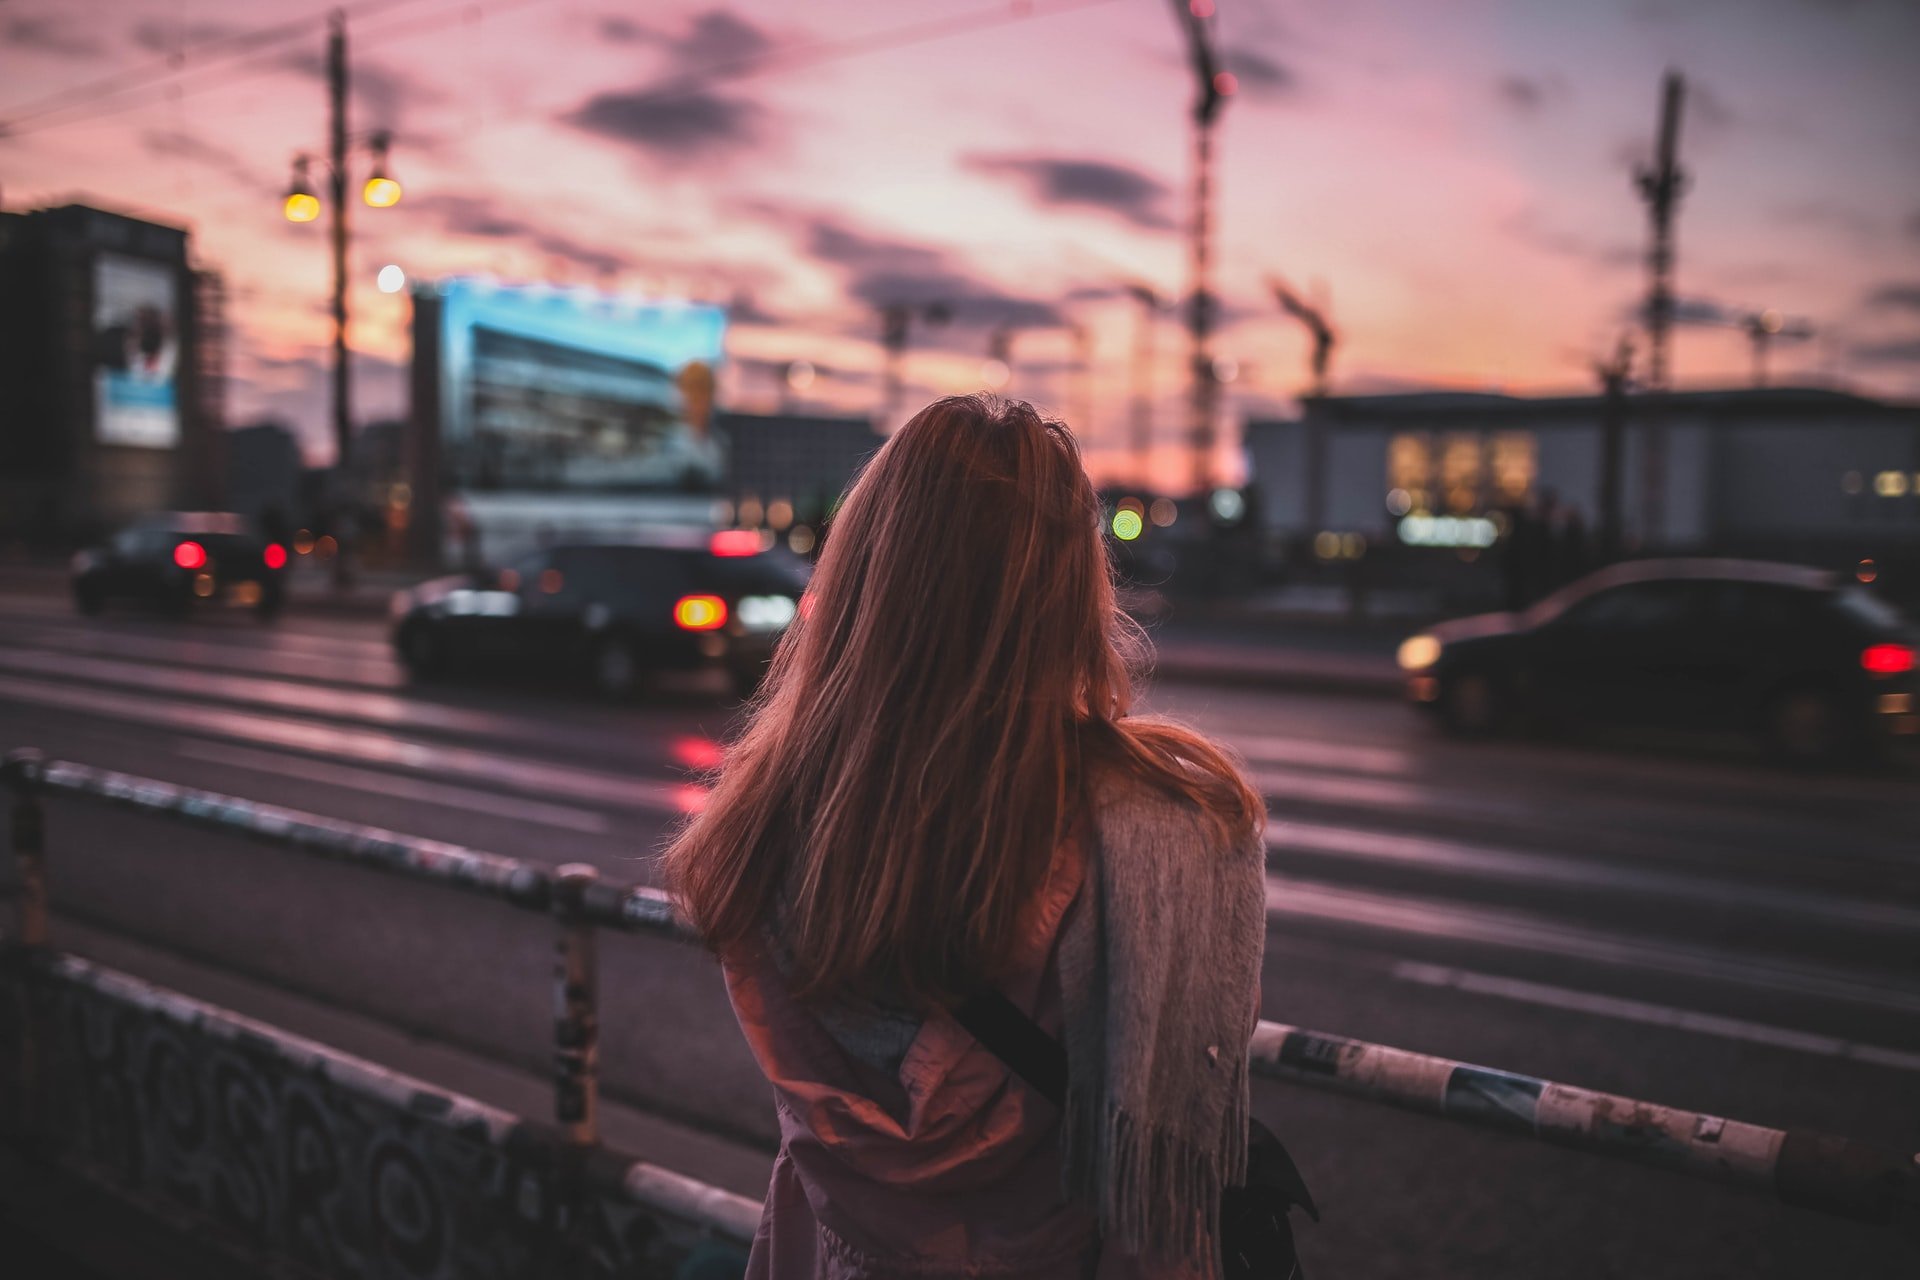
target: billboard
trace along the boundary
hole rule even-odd
[[[93,350],[96,437],[101,444],[170,449],[180,442],[177,368],[181,357],[176,271],[167,265],[103,252],[96,257],[94,267]]]
[[[438,284],[439,454],[446,493],[699,491],[714,488],[725,474],[723,448],[711,431],[711,370],[724,354],[725,312],[719,307],[673,302],[644,302],[584,289],[501,285],[481,280],[455,279]]]

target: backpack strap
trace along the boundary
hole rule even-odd
[[[1067,1092],[1068,1066],[1065,1048],[997,989],[986,986],[951,1011],[954,1017],[969,1033],[1040,1094],[1064,1111]]]

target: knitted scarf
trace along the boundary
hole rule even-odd
[[[1058,951],[1069,1081],[1063,1140],[1065,1189],[1097,1213],[1104,1243],[1131,1255],[1172,1262],[1199,1260],[1205,1277],[1217,1274],[1220,1254],[1217,1236],[1222,1189],[1245,1178],[1249,1108],[1248,1044],[1257,1018],[1260,969],[1265,937],[1264,843],[1256,836],[1243,847],[1222,849],[1210,843],[1191,803],[1138,783],[1115,779],[1095,787],[1095,846],[1082,901],[1064,923]]]

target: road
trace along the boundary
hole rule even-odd
[[[1272,811],[1264,1017],[1771,1125],[1816,1128],[1912,1152],[1920,1145],[1920,773],[1910,758],[1867,776],[1788,775],[1719,747],[1649,741],[1467,744],[1444,740],[1390,699],[1167,683],[1150,700],[1230,743],[1245,759]],[[270,627],[235,614],[176,623],[126,613],[83,621],[56,595],[16,589],[0,597],[0,743],[545,862],[588,861],[618,880],[650,880],[652,853],[691,803],[735,712],[694,683],[621,707],[557,689],[409,686],[375,621],[293,615]],[[49,807],[56,941],[130,967],[149,956],[157,981],[189,973],[262,1016],[334,1017],[392,1028],[395,1056],[457,1052],[525,1083],[544,1072],[549,1015],[547,924],[493,903],[63,800]],[[1311,1275],[1428,1277],[1915,1276],[1920,1249],[1885,1232],[1777,1207],[1762,1198],[1350,1100],[1261,1083],[1256,1109],[1291,1145],[1326,1213],[1303,1237]],[[754,1194],[773,1124],[765,1090],[741,1047],[709,959],[692,949],[632,937],[603,941],[606,1088],[611,1099],[695,1128],[736,1155],[716,1177]]]

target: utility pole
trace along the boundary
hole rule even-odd
[[[348,349],[348,279],[349,205],[347,197],[348,73],[344,11],[335,8],[329,15],[327,72],[330,112],[329,146],[330,172],[333,343],[332,412],[336,454],[333,483],[336,510],[352,520],[350,465],[352,435],[350,363]],[[342,592],[351,587],[355,532],[344,524],[336,533],[337,553],[333,562],[333,583]]]
[[[1763,389],[1768,383],[1768,357],[1772,341],[1776,339],[1792,341],[1805,340],[1815,336],[1812,327],[1803,322],[1788,323],[1780,311],[1769,308],[1746,314],[1738,319],[1737,324],[1747,335],[1751,344],[1753,367],[1752,386]]]
[[[1219,69],[1211,43],[1209,21],[1214,11],[1213,0],[1172,0],[1177,20],[1183,28],[1196,81],[1196,97],[1191,111],[1194,124],[1194,181],[1191,229],[1191,289],[1189,301],[1191,408],[1189,439],[1194,464],[1192,490],[1204,494],[1212,485],[1218,387],[1209,345],[1215,304],[1211,289],[1212,173],[1212,130],[1225,100],[1235,87],[1234,76]]]
[[[1163,302],[1153,288],[1141,283],[1133,282],[1126,285],[1127,292],[1139,303],[1135,328],[1131,375],[1130,433],[1129,447],[1133,482],[1144,489],[1151,485],[1150,464],[1152,424],[1152,367],[1154,356],[1154,328]]]
[[[886,356],[883,381],[881,427],[882,433],[890,433],[893,428],[902,386],[902,364],[908,345],[915,307],[902,303],[892,303],[881,308],[882,344]],[[926,304],[922,311],[925,322],[933,326],[944,325],[951,317],[951,308],[944,301]]]
[[[1627,397],[1633,352],[1632,335],[1622,334],[1611,361],[1595,361],[1594,370],[1601,382],[1603,391],[1602,448],[1599,502],[1599,539],[1602,559],[1609,562],[1619,557],[1623,549],[1622,475]]]
[[[1688,185],[1688,175],[1678,166],[1678,145],[1685,84],[1679,72],[1669,70],[1664,80],[1659,138],[1654,167],[1640,167],[1635,176],[1637,189],[1648,205],[1651,237],[1648,256],[1649,282],[1646,315],[1649,351],[1645,386],[1653,402],[1643,428],[1643,538],[1649,546],[1658,542],[1663,534],[1666,455],[1664,399],[1669,389],[1669,344],[1673,310],[1673,214]]]
[[[352,448],[351,374],[348,343],[349,309],[348,271],[350,226],[348,153],[352,144],[348,127],[349,77],[344,10],[330,12],[325,71],[329,98],[328,181],[327,190],[331,205],[330,241],[332,272],[331,307],[333,322],[331,386],[331,411],[336,459],[329,498],[344,521],[334,532],[336,550],[332,571],[335,588],[343,590],[351,584],[355,535],[349,470]],[[402,188],[388,170],[391,134],[382,128],[363,140],[372,154],[372,165],[361,196],[371,208],[393,208],[402,199]],[[318,220],[323,203],[309,184],[311,156],[303,152],[294,156],[292,178],[282,204],[287,221],[303,224]]]

